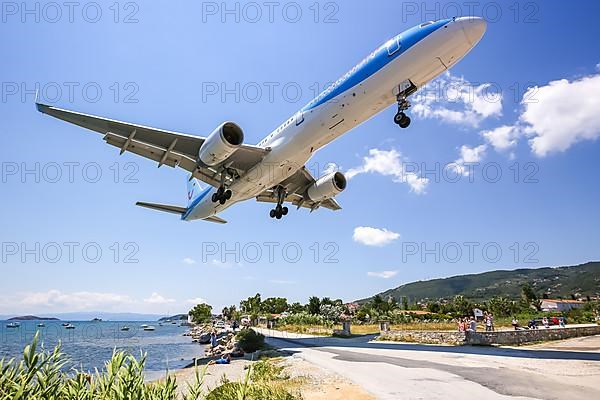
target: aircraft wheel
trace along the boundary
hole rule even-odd
[[[226,203],[226,199],[225,198],[221,198],[219,201],[220,204],[223,205]]]
[[[400,125],[403,119],[405,118],[405,114],[403,112],[399,111],[394,117],[394,122],[399,125]]]
[[[276,214],[276,212],[273,208],[270,212],[270,216],[271,218],[275,218]]]
[[[277,213],[276,214],[276,219],[280,220],[282,218],[282,214],[279,212]]]
[[[409,117],[405,115],[404,116],[400,122],[399,125],[402,129],[406,128],[410,125],[411,121],[410,117]]]
[[[215,203],[219,200],[217,193],[213,193],[212,196],[212,202]]]
[[[232,195],[232,191],[230,190],[226,190],[228,191],[225,191],[224,195],[226,200],[227,200],[231,199]]]
[[[283,207],[282,210],[282,214],[283,216],[287,215],[289,210],[288,211],[288,207]]]

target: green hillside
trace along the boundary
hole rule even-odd
[[[598,297],[600,293],[600,262],[590,262],[585,264],[574,266],[531,269],[519,269],[510,271],[500,270],[477,274],[458,276],[411,283],[379,293],[385,300],[391,296],[398,301],[407,296],[411,302],[429,299],[451,298],[457,295],[463,295],[475,300],[484,300],[498,296],[516,298],[520,296],[522,284],[529,283],[540,298],[544,294],[551,298],[571,298],[571,295]],[[359,303],[365,302],[370,299],[362,299]]]

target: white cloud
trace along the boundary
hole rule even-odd
[[[196,260],[193,259],[189,257],[187,257],[182,260],[182,261],[184,264],[191,265],[196,264]]]
[[[460,149],[460,158],[456,160],[451,166],[458,174],[465,176],[469,176],[470,172],[469,164],[474,165],[481,162],[481,161],[485,155],[487,149],[487,145],[480,145],[476,147],[470,147],[466,145],[462,145]]]
[[[374,271],[370,271],[366,274],[371,277],[375,277],[384,279],[388,279],[393,277],[397,275],[399,271],[380,271],[378,272]]]
[[[494,129],[482,132],[481,134],[489,144],[493,146],[496,151],[502,152],[512,148],[516,146],[521,135],[520,129],[516,126],[507,125],[503,125]]]
[[[600,96],[600,75],[594,75],[571,81],[564,79],[550,82],[547,86],[529,88],[523,98],[524,109],[519,120],[523,127],[523,131],[529,138],[529,144],[534,154],[542,157],[554,152],[561,152],[566,150],[576,143],[586,140],[596,140],[600,135]]]
[[[173,299],[165,298],[165,297],[155,292],[153,292],[151,296],[149,298],[142,300],[146,303],[151,304],[164,304],[173,303],[176,301]]]
[[[423,178],[414,172],[410,171],[406,171],[406,162],[403,160],[400,152],[394,149],[389,150],[369,149],[369,155],[363,158],[363,163],[361,166],[348,170],[345,175],[349,180],[360,174],[369,173],[377,173],[386,176],[392,176],[395,182],[408,184],[412,192],[419,194],[423,194],[429,182],[429,178]]]
[[[354,230],[353,239],[354,241],[368,246],[372,246],[381,247],[389,244],[400,237],[400,234],[390,231],[386,229],[382,229],[370,227],[356,227]]]
[[[186,303],[194,305],[201,304],[208,304],[207,300],[206,300],[203,298],[197,297],[199,298],[194,298],[186,300]]]
[[[112,293],[90,292],[85,291],[70,293],[64,293],[55,289],[44,292],[26,293],[19,302],[18,300],[18,305],[28,308],[42,308],[46,309],[61,308],[67,308],[74,311],[85,310],[112,309],[117,306],[135,303],[129,296]]]
[[[456,77],[448,72],[436,80],[428,84],[415,96],[412,110],[414,114],[422,118],[438,119],[448,123],[467,126],[476,127],[484,120],[493,117],[498,117],[502,115],[502,95],[491,83],[474,84],[461,77]]]

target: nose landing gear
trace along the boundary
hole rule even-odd
[[[404,111],[411,107],[410,102],[404,97],[399,95],[397,99],[398,101],[398,111],[394,118],[394,122],[402,128],[406,128],[410,125],[411,121],[410,117],[407,116]]]

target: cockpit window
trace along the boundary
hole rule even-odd
[[[429,25],[433,24],[433,21],[428,21],[423,23],[419,26],[422,28]]]

